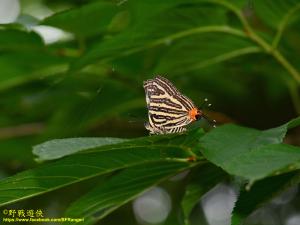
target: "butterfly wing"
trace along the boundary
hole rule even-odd
[[[188,112],[195,107],[192,101],[188,98],[180,93],[170,81],[160,76],[158,76],[153,79],[148,80],[144,82],[144,86],[148,111],[148,116],[149,122],[145,126],[150,132],[155,134],[172,133],[182,132],[185,131],[185,126],[192,121],[188,115]]]

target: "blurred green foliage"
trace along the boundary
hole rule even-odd
[[[21,1],[22,11],[16,23],[0,25],[0,95],[0,176],[5,177],[37,165],[31,152],[32,146],[51,139],[84,136],[94,136],[129,138],[148,135],[143,125],[147,117],[146,105],[142,85],[143,81],[159,74],[168,78],[186,95],[200,106],[206,96],[213,105],[207,113],[220,123],[235,122],[241,125],[259,129],[268,129],[285,123],[300,114],[300,45],[299,18],[300,4],[298,0],[259,1],[249,0],[142,0],[115,0],[107,1],[101,0],[53,1]],[[248,142],[239,142],[242,131],[237,128],[237,135],[230,129],[205,135],[203,140],[209,143],[203,147],[219,152],[219,148],[211,148],[210,136],[215,135],[225,142],[241,143],[233,149],[247,145],[246,150],[252,151]],[[59,28],[69,33],[68,38],[51,44],[44,43],[43,39],[33,28],[38,25],[45,25]],[[221,180],[218,175],[224,172],[217,169],[212,169],[215,179],[205,180],[200,185],[205,185],[203,189],[195,191],[195,196],[185,196],[184,201],[187,207],[182,211],[190,213],[194,202],[216,183]],[[278,184],[272,194],[282,191],[292,179],[296,185],[298,173],[285,170],[287,160],[281,165],[277,164],[270,172],[280,169],[288,174],[282,178],[274,177],[274,183]],[[234,219],[247,216],[265,199],[259,197],[253,205],[249,207],[242,203],[253,196],[249,193],[242,193],[240,202],[238,202]],[[251,167],[234,170],[232,166],[217,160],[203,152],[204,156],[231,175],[245,175],[243,169],[251,171]],[[30,15],[30,6],[36,4],[46,6],[55,13],[43,19]],[[299,145],[300,129],[294,128],[286,137],[286,143]],[[253,190],[265,190],[264,180],[254,183]],[[269,138],[279,139],[276,144],[281,143],[286,131],[281,134],[272,133]],[[271,156],[267,154],[253,157],[253,163]],[[86,185],[77,184],[72,190],[86,190]],[[66,208],[73,197],[67,196],[62,208]],[[192,150],[196,150],[196,154],[201,155],[193,144]],[[269,173],[264,173],[259,178],[265,178]],[[34,201],[36,205],[43,205],[38,200]],[[156,177],[155,184],[163,179]],[[180,170],[175,166],[171,172]],[[218,141],[219,146],[222,150],[222,142]],[[280,160],[272,153],[273,159]],[[243,176],[253,181],[253,177]],[[223,137],[226,132],[232,135]],[[263,149],[268,153],[269,146]],[[209,163],[207,171],[213,166]],[[273,176],[267,181],[273,182]],[[255,135],[261,131],[254,130]],[[51,196],[57,196],[57,191]],[[276,146],[274,152],[279,151]],[[197,141],[195,137],[190,140]],[[292,155],[286,155],[287,159]]]

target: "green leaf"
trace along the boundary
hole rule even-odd
[[[1,91],[12,87],[18,85],[26,83],[30,81],[39,79],[67,70],[67,62],[70,60],[66,57],[62,57],[57,55],[53,55],[52,53],[43,51],[43,49],[39,49],[37,52],[34,48],[27,51],[13,51],[0,55],[0,68],[1,66],[0,89]]]
[[[0,50],[2,54],[0,54],[0,65],[1,69],[0,86],[0,91],[7,89],[20,84],[28,83],[33,80],[37,80],[56,73],[67,70],[67,64],[70,60],[70,58],[61,55],[47,48],[39,35],[33,32],[27,32],[19,30],[7,29],[0,30]]]
[[[86,54],[73,64],[73,69],[79,68],[92,63],[100,59],[110,60],[126,56],[138,52],[147,50],[156,47],[162,47],[167,46],[176,40],[205,33],[225,33],[245,37],[244,31],[226,25],[226,9],[221,7],[217,8],[210,6],[200,4],[206,1],[190,1],[190,5],[186,3],[180,7],[175,7],[184,1],[174,1],[174,3],[168,3],[164,2],[156,5],[155,10],[146,10],[145,9],[151,3],[143,1],[136,5],[132,6],[131,15],[132,13],[133,21],[128,28],[119,34],[108,38],[94,45]],[[179,21],[177,24],[171,24],[168,22],[174,20]],[[140,18],[137,20],[134,19],[136,17]],[[145,12],[141,14],[144,10]],[[222,38],[218,40],[219,42]]]
[[[300,8],[300,4],[298,0],[280,0],[275,2],[271,0],[264,1],[259,1],[255,3],[255,11],[262,20],[268,25],[276,30],[276,34],[272,43],[274,48],[276,48],[280,41],[282,37],[284,32],[291,24],[296,23],[300,18],[299,14]]]
[[[286,133],[289,128],[297,126],[300,124],[300,118],[298,118],[278,127],[264,131],[260,131],[248,128],[241,127],[234,125],[227,125],[216,128],[202,138],[201,143],[202,147],[201,152],[207,159],[231,174],[241,176],[248,179],[252,182],[256,180],[261,179],[274,173],[283,170],[290,166],[291,167],[300,160],[300,152],[299,147],[281,144]]]
[[[219,183],[226,177],[226,173],[219,168],[211,164],[206,163],[200,166],[193,171],[192,172],[192,176],[190,179],[186,188],[185,194],[182,201],[182,206],[186,221],[189,217],[191,212],[194,207],[199,201],[202,196],[212,188]]]
[[[232,215],[232,225],[237,225],[242,224],[242,221],[253,212],[268,201],[283,191],[291,186],[296,184],[300,182],[300,174],[298,170],[293,172],[284,174],[264,179],[257,182],[252,186],[250,190],[243,189],[240,194],[238,200],[235,205]]]
[[[107,28],[113,18],[120,9],[117,5],[111,2],[103,2],[98,2],[87,4],[79,8],[75,8],[55,14],[47,18],[43,21],[41,23],[45,25],[48,25],[60,28],[70,32],[72,32],[79,36],[89,36],[101,33],[107,31]]]
[[[84,137],[80,138],[59,139],[48,141],[44,143],[34,146],[32,151],[38,158],[36,159],[40,161],[57,159],[62,157],[76,153],[83,150],[95,148],[107,145],[111,145],[121,143],[127,141],[127,139],[114,138],[106,137],[101,138],[101,137],[97,138],[89,137]]]
[[[236,57],[240,57],[244,55],[249,54],[259,53],[263,50],[252,43],[252,42],[246,39],[228,34],[199,34],[192,37],[185,38],[180,41],[171,44],[170,48],[167,53],[163,55],[156,69],[157,73],[165,73],[180,74],[194,70],[198,70],[202,68],[226,61]]]
[[[91,224],[96,221],[101,219],[124,204],[137,197],[138,195],[164,180],[186,169],[190,168],[193,164],[181,162],[169,162],[163,161],[161,162],[148,163],[141,165],[135,166],[125,170],[114,176],[104,184],[95,189],[82,197],[77,201],[72,204],[66,213],[67,217],[85,218],[84,224]]]
[[[16,175],[0,181],[0,189],[1,193],[0,200],[0,206],[15,202],[51,191],[65,186],[71,184],[79,182],[98,176],[110,173],[114,171],[136,165],[154,161],[159,161],[163,159],[173,161],[181,161],[191,155],[191,150],[195,150],[199,148],[199,138],[203,135],[203,131],[199,130],[194,130],[189,133],[178,135],[167,135],[133,139],[129,141],[118,144],[108,146],[104,146],[84,151],[34,169],[22,172]]]
[[[295,167],[300,160],[300,148],[289,145],[279,144],[269,145],[258,148],[252,149],[248,153],[239,155],[230,161],[226,163],[226,171],[236,175],[250,179],[252,181],[261,179],[266,177],[272,175],[287,171],[297,169],[293,167]]]
[[[76,81],[80,89],[64,94],[67,98],[55,112],[52,116],[53,116],[51,125],[47,129],[48,134],[65,133],[64,135],[81,136],[80,134],[87,130],[89,130],[109,119],[113,118],[114,120],[124,112],[129,112],[137,108],[146,108],[146,104],[145,99],[140,97],[137,93],[136,89],[142,90],[142,85],[132,81],[122,82],[112,79],[104,79],[97,76],[93,80],[90,75],[90,86],[81,84],[86,80],[87,74],[83,74],[79,80],[79,75],[69,78],[66,83],[72,87],[72,84]],[[88,89],[84,89],[84,92],[92,96],[89,98],[78,97],[78,93],[82,92],[83,87]],[[106,130],[103,135],[115,136],[116,135],[108,134]],[[78,121],[83,122],[79,125]],[[62,125],[65,129],[61,129]],[[91,89],[91,83],[93,86]],[[63,98],[60,95],[59,98]]]
[[[40,36],[33,32],[26,32],[18,30],[1,30],[0,28],[0,50],[13,50],[18,51],[29,50],[29,51],[41,49],[43,46],[44,48],[42,40]]]
[[[285,27],[289,24],[296,21],[295,20],[297,15],[299,19],[299,16],[300,4],[298,0],[279,0],[275,2],[275,1],[270,0],[266,0],[264,1],[258,1],[253,4],[254,8],[255,11],[258,15],[265,23],[273,28],[277,29],[281,29],[280,26],[285,26]]]
[[[284,134],[285,135],[288,129],[292,129],[298,127],[300,124],[300,118],[299,117],[292,120],[287,123],[282,125],[283,126],[280,126],[282,130],[282,131]]]

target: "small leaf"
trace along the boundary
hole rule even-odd
[[[226,173],[219,168],[211,164],[207,164],[202,165],[197,168],[195,168],[195,171],[192,171],[192,176],[186,188],[185,194],[182,201],[182,206],[186,220],[188,219],[191,212],[194,207],[199,201],[202,196],[212,188],[219,183],[226,177]]]
[[[128,140],[124,139],[116,138],[103,137],[105,138],[98,137],[100,138],[87,137],[87,138],[82,137],[84,138],[79,138],[59,139],[53,140],[37,145],[33,147],[33,154],[34,154],[39,157],[36,159],[40,161],[57,159],[62,157],[76,153],[83,150],[95,148],[107,145],[111,145],[121,143]]]

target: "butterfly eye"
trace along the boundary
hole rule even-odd
[[[197,120],[201,119],[202,115],[202,111],[200,110],[198,110],[196,115],[195,116],[196,121]]]
[[[198,115],[195,115],[196,120],[202,119],[201,118],[201,114],[196,114]]]

